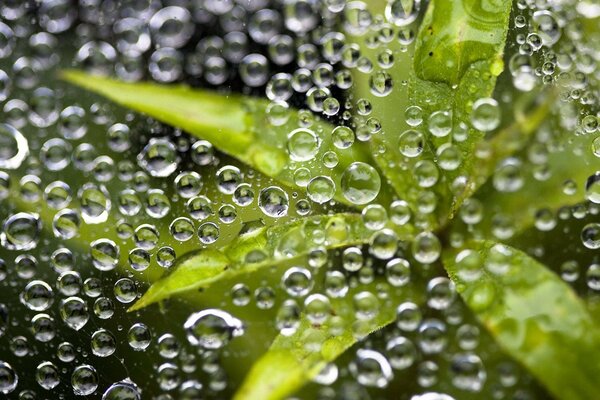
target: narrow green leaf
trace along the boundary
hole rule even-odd
[[[446,268],[466,303],[505,351],[521,363],[559,399],[583,400],[600,398],[600,386],[596,383],[600,372],[600,331],[587,311],[585,306],[568,285],[544,266],[516,249],[489,241],[479,241],[467,244],[465,249],[444,251],[443,260]]]
[[[451,217],[455,214],[462,203],[469,198],[483,185],[489,180],[495,169],[502,160],[515,154],[527,146],[530,142],[531,137],[543,123],[550,113],[553,103],[557,99],[556,91],[550,91],[542,94],[536,93],[534,101],[542,98],[541,103],[528,112],[517,112],[522,108],[518,105],[515,106],[515,121],[490,138],[479,143],[479,149],[475,150],[474,166],[462,192],[453,206]],[[481,157],[477,156],[479,152],[485,155]]]
[[[441,175],[443,182],[438,183],[437,194],[442,200],[442,213],[437,216],[443,221],[457,205],[461,194],[452,189],[456,179],[462,176],[471,176],[474,170],[473,155],[476,147],[484,138],[485,133],[473,127],[471,117],[474,104],[477,100],[491,97],[494,91],[497,77],[504,70],[503,55],[512,1],[499,1],[482,3],[476,0],[449,1],[440,0],[431,2],[419,31],[415,52],[414,65],[415,77],[411,78],[409,90],[412,102],[423,110],[424,122],[429,132],[423,132],[433,145],[430,149],[430,158],[438,159],[436,152],[441,146],[450,143],[458,148],[461,165],[453,170],[442,171]],[[432,113],[441,112],[450,112],[452,120],[452,131],[449,135],[457,136],[458,132],[463,132],[461,140],[452,140],[448,137],[439,138],[432,135]],[[443,208],[450,206],[450,210]]]
[[[230,278],[281,264],[292,259],[307,255],[312,249],[321,248],[329,250],[368,242],[373,233],[364,226],[360,214],[337,214],[330,216],[314,216],[287,223],[267,227],[257,224],[245,233],[241,233],[235,240],[220,250],[202,250],[181,259],[172,267],[171,272],[151,286],[141,299],[132,306],[130,311],[137,310],[177,294],[210,286],[215,281]]]
[[[519,189],[515,191],[502,191],[495,188],[493,182],[487,182],[475,195],[486,207],[483,220],[478,227],[486,236],[490,237],[499,218],[504,221],[502,225],[510,227],[510,237],[534,226],[537,215],[541,212],[548,212],[555,216],[559,208],[575,205],[585,201],[585,187],[587,179],[598,170],[598,160],[592,152],[593,135],[577,135],[569,131],[565,131],[562,139],[553,145],[544,164],[544,174],[540,174],[540,165],[532,164],[525,159],[526,155],[521,155],[521,161],[518,175],[522,182]]]
[[[354,288],[343,298],[331,298],[332,311],[328,322],[322,325],[311,324],[306,315],[302,316],[300,327],[291,336],[278,335],[269,349],[253,366],[235,396],[233,400],[277,400],[287,398],[316,376],[328,363],[333,361],[352,346],[365,337],[389,324],[395,320],[396,306],[403,301],[415,300],[413,291],[408,287],[394,288],[377,280],[372,283]],[[357,319],[356,311],[348,298],[361,291],[380,294],[379,298],[380,304],[378,313],[370,319]]]
[[[299,113],[291,108],[284,116],[276,117],[285,122],[270,123],[269,118],[269,101],[265,99],[247,97],[236,94],[222,95],[205,89],[193,89],[184,85],[164,85],[149,83],[128,83],[101,76],[91,75],[79,71],[71,70],[62,72],[62,78],[69,82],[106,97],[124,106],[146,114],[160,121],[180,128],[193,135],[210,141],[215,147],[289,187],[298,187],[294,182],[293,173],[299,167],[308,168],[312,177],[323,175],[331,177],[337,185],[335,199],[346,205],[355,206],[342,195],[340,180],[343,172],[354,162],[358,161],[373,164],[371,157],[356,146],[341,150],[333,146],[331,133],[335,127],[317,117],[309,128],[318,137],[319,145],[318,152],[313,159],[306,161],[291,161],[288,149],[288,137],[292,131],[302,126]],[[328,151],[335,151],[339,160],[337,166],[330,170],[323,166],[322,157]],[[390,203],[391,193],[384,184],[377,200],[384,204]]]

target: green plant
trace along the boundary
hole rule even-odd
[[[69,69],[61,78],[214,144],[219,150],[282,185],[259,200],[278,209],[269,216],[284,219],[282,223],[248,225],[246,230],[220,246],[188,250],[163,277],[155,269],[147,274],[152,285],[129,310],[133,312],[178,295],[283,266],[304,259],[355,246],[365,246],[375,261],[387,261],[399,252],[419,266],[443,265],[465,303],[502,349],[525,367],[557,399],[587,399],[600,397],[595,378],[600,372],[596,357],[600,343],[600,334],[593,307],[582,301],[568,284],[529,255],[512,238],[529,233],[545,214],[566,206],[597,201],[598,184],[593,169],[598,160],[591,151],[592,135],[570,135],[561,118],[560,107],[570,104],[559,86],[512,94],[517,105],[506,113],[493,98],[504,93],[495,82],[506,78],[504,54],[512,7],[512,2],[491,2],[430,0],[414,44],[385,41],[385,25],[372,16],[370,29],[349,18],[344,27],[349,40],[357,44],[363,61],[379,58],[384,42],[396,58],[393,68],[353,68],[350,99],[356,103],[353,124],[364,136],[347,148],[336,144],[336,125],[306,111],[286,110],[277,114],[268,100],[238,95],[217,93],[180,86],[122,82]],[[387,265],[385,271],[320,304],[323,309],[304,312],[292,333],[277,335],[268,351],[255,363],[234,398],[239,399],[280,399],[292,395],[350,347],[396,320],[396,307],[404,301],[424,302],[425,294],[405,278],[407,265]],[[548,153],[544,165],[553,173],[541,182],[533,178],[536,164],[520,176],[516,191],[512,157],[533,151],[538,143],[532,136],[549,127],[561,131],[554,140],[560,150]],[[293,219],[286,218],[289,199],[297,190],[306,190],[310,198],[321,205],[322,213]],[[311,177],[323,177],[326,186],[298,185],[297,170],[304,167]],[[291,133],[300,127],[317,136],[295,145]],[[356,297],[364,292],[374,295],[366,300],[378,305],[362,313]],[[329,151],[338,156],[334,167],[328,168],[320,160]],[[598,112],[586,103],[576,110],[583,116]],[[561,189],[568,179],[578,184],[574,192]],[[496,217],[511,214],[512,224],[500,224]],[[564,154],[584,148],[576,159],[565,159]],[[358,3],[352,3],[357,14],[369,12]],[[371,13],[376,15],[382,5],[373,1]],[[407,109],[417,113],[407,117],[398,111]],[[325,314],[321,320],[310,313]],[[352,168],[362,169],[352,177]]]

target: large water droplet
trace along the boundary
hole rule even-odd
[[[206,349],[218,349],[224,347],[233,337],[240,336],[244,333],[243,323],[240,320],[223,311],[215,309],[207,309],[202,311],[191,314],[186,321],[184,325],[188,340],[192,345],[199,346]]]
[[[393,374],[391,366],[387,358],[380,353],[373,350],[359,349],[357,352],[355,361],[350,366],[350,370],[360,384],[371,387],[383,388],[387,386],[389,382],[393,379]]]
[[[42,225],[39,215],[35,214],[21,212],[10,216],[4,221],[2,231],[0,234],[0,242],[2,246],[10,250],[29,250],[35,248],[38,243]]]
[[[0,168],[7,169],[14,169],[19,168],[29,152],[29,147],[27,139],[23,135],[22,133],[12,126],[7,124],[1,123],[0,126]]]
[[[106,390],[102,396],[102,400],[141,400],[141,391],[139,387],[132,381],[128,378],[124,379],[124,380],[114,383]]]
[[[15,390],[17,386],[19,378],[16,372],[10,364],[4,361],[0,361],[0,392],[4,394],[8,394]]]
[[[177,158],[176,147],[170,140],[163,138],[152,138],[149,142],[139,154],[138,157],[138,164],[154,177],[166,177],[172,174],[177,168]]]
[[[287,193],[279,187],[275,186],[272,186],[261,190],[259,197],[259,208],[268,216],[278,218],[285,216],[287,214],[289,206],[289,199]]]
[[[352,203],[360,205],[369,203],[375,199],[379,193],[381,186],[381,180],[377,171],[371,166],[362,162],[354,162],[343,172],[341,179],[341,186],[342,192],[345,198]]]
[[[295,161],[308,161],[313,159],[318,152],[320,145],[320,139],[312,130],[300,128],[291,132],[288,136],[288,149],[291,159]]]

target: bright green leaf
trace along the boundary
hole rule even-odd
[[[597,384],[597,378],[600,374],[600,331],[587,311],[585,306],[568,285],[544,266],[516,249],[489,241],[467,243],[465,249],[444,251],[443,259],[446,268],[466,303],[505,351],[521,363],[559,399],[583,400],[600,398],[600,388]]]
[[[287,398],[317,375],[328,363],[333,361],[361,339],[393,322],[396,316],[396,306],[403,301],[415,301],[413,290],[407,287],[390,287],[378,280],[372,283],[354,288],[343,298],[331,298],[332,311],[328,322],[322,325],[311,324],[306,315],[303,314],[299,328],[291,336],[278,335],[269,349],[253,366],[235,396],[233,400],[277,400]],[[355,310],[349,298],[362,291],[379,294],[379,312],[370,319],[357,319]]]
[[[464,84],[465,75],[473,72],[473,64],[482,64],[480,71],[497,77],[503,69],[502,57],[507,33],[512,2],[494,0],[490,1],[472,0],[451,1],[433,0],[430,4],[420,29],[415,53],[414,68],[417,78],[424,81],[446,83],[449,87]],[[482,74],[479,78],[485,78]]]
[[[478,226],[488,238],[492,233],[498,219],[505,221],[502,226],[510,226],[511,236],[533,227],[538,214],[548,212],[555,217],[558,210],[562,207],[575,205],[585,201],[585,187],[587,179],[598,170],[598,160],[592,152],[592,143],[595,135],[578,135],[566,129],[562,138],[557,141],[547,156],[547,160],[544,164],[545,173],[540,175],[540,166],[524,161],[519,169],[518,178],[522,180],[519,190],[513,191],[502,191],[495,188],[493,182],[486,183],[475,196],[486,208],[483,221]]]
[[[336,214],[331,216],[319,216],[309,217],[292,222],[266,227],[258,222],[249,226],[246,233],[241,233],[233,242],[218,250],[202,250],[181,259],[172,268],[171,272],[153,284],[138,302],[129,311],[134,311],[177,294],[210,286],[214,281],[230,278],[281,264],[292,259],[307,255],[312,249],[323,248],[329,250],[368,242],[373,233],[364,226],[360,214]]]
[[[520,112],[521,105],[515,105],[515,121],[490,138],[479,143],[479,149],[474,150],[474,166],[466,184],[452,211],[452,218],[457,211],[457,208],[467,199],[471,197],[477,190],[489,180],[495,169],[503,159],[511,156],[525,148],[531,142],[531,137],[543,123],[550,113],[553,103],[556,99],[556,91],[540,95],[537,91],[534,95],[534,100],[543,99],[540,104],[534,104],[533,108],[527,112]],[[484,157],[477,157],[480,152]]]
[[[343,173],[350,164],[357,161],[372,163],[370,157],[361,150],[360,146],[352,146],[347,149],[337,149],[332,143],[332,133],[334,126],[316,117],[310,129],[318,138],[319,143],[318,152],[311,160],[294,162],[290,157],[288,149],[288,137],[290,133],[301,126],[299,113],[291,108],[284,116],[277,116],[285,122],[280,125],[269,121],[269,101],[265,99],[247,97],[237,94],[222,95],[205,89],[195,89],[182,85],[165,85],[149,83],[128,83],[101,76],[89,75],[83,72],[71,70],[63,72],[62,76],[65,80],[106,97],[124,106],[146,114],[158,120],[182,129],[197,137],[208,140],[221,151],[236,158],[250,166],[289,187],[295,188],[293,173],[299,166],[309,168],[312,177],[323,175],[332,177],[336,185],[335,199],[350,206],[356,206],[342,195],[340,179]],[[335,151],[339,161],[336,167],[330,170],[323,166],[322,157],[328,151]],[[389,203],[391,195],[384,182],[377,199],[384,204]]]

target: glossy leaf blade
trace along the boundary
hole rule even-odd
[[[473,154],[478,144],[483,141],[485,133],[474,127],[472,121],[472,113],[475,102],[480,99],[491,97],[494,91],[497,78],[504,69],[502,57],[508,30],[512,1],[497,1],[482,3],[476,0],[448,1],[434,0],[430,4],[418,34],[414,60],[415,75],[411,79],[409,88],[412,104],[419,106],[423,111],[423,115],[427,118],[418,129],[428,129],[423,132],[430,140],[429,157],[434,160],[439,157],[437,153],[441,146],[451,143],[456,147],[460,156],[460,165],[457,169],[441,171],[441,180],[436,191],[443,205],[437,219],[443,224],[447,218],[452,217],[452,210],[457,208],[462,200],[460,191],[453,188],[456,180],[463,176],[471,176],[475,169]],[[462,131],[462,140],[452,140],[448,137],[435,137],[432,133],[431,115],[440,112],[448,112],[452,120],[450,136]]]
[[[230,244],[219,250],[202,250],[183,258],[173,266],[170,273],[152,285],[139,301],[132,306],[130,311],[137,310],[156,302],[184,292],[208,287],[217,280],[226,279],[274,266],[307,254],[311,250],[318,248],[332,249],[369,242],[372,232],[365,228],[360,215],[352,214],[336,214],[331,216],[318,216],[301,219],[293,222],[267,227],[260,225],[240,235]],[[322,243],[321,234],[326,235]]]
[[[466,303],[505,351],[521,363],[558,398],[573,400],[600,398],[600,387],[596,384],[600,371],[600,332],[585,306],[568,285],[544,266],[516,249],[489,241],[470,242],[466,248],[478,253],[484,268],[473,268],[474,263],[465,261],[464,254],[458,251],[446,251],[443,256],[445,266]]]
[[[450,86],[461,84],[463,77],[474,64],[481,61],[486,64],[486,69],[496,77],[503,69],[502,57],[508,28],[508,23],[512,2],[495,0],[483,2],[479,0],[460,0],[456,1],[432,0],[430,4],[419,32],[417,45],[415,53],[414,68],[417,78],[426,81],[445,83]]]
[[[367,74],[355,74],[359,91],[357,95],[370,101],[373,107],[373,116],[381,122],[382,130],[370,139],[373,156],[400,198],[407,201],[415,213],[419,213],[419,206],[434,193],[437,200],[435,211],[428,216],[428,223],[431,230],[444,225],[463,199],[461,190],[454,187],[456,181],[469,176],[475,168],[472,156],[476,147],[484,138],[484,133],[474,128],[471,122],[471,115],[474,103],[479,99],[491,97],[494,91],[497,77],[504,69],[503,55],[512,2],[495,1],[483,3],[473,0],[448,1],[444,0],[431,0],[417,36],[416,43],[398,51],[393,67],[384,72],[391,76],[394,87],[390,94],[380,97],[373,93],[367,80]],[[417,130],[424,138],[421,153],[417,156],[408,156],[402,153],[400,139],[402,134],[409,130]],[[429,118],[435,112],[447,112],[451,121],[451,131],[447,136],[437,137],[432,134]],[[455,146],[460,157],[460,165],[454,169],[440,169],[438,149],[449,144]],[[435,184],[419,184],[416,171],[421,163],[434,163],[439,175]],[[423,121],[417,126],[410,126],[402,114],[408,106],[417,106],[421,111]],[[363,39],[361,49],[375,62],[381,48],[366,46]],[[361,44],[361,37],[356,37],[357,41]],[[460,140],[452,138],[461,136]]]
[[[265,99],[248,97],[236,94],[223,95],[204,89],[193,89],[184,85],[166,85],[143,82],[139,83],[128,83],[102,76],[90,75],[80,71],[63,71],[62,78],[69,82],[96,93],[129,108],[146,114],[162,122],[178,127],[195,136],[210,141],[216,148],[289,187],[298,187],[294,182],[293,173],[298,166],[308,168],[312,177],[324,175],[333,177],[337,190],[334,198],[345,205],[356,206],[343,196],[340,181],[342,174],[351,163],[359,161],[369,164],[373,163],[371,157],[357,145],[346,149],[336,149],[332,142],[332,133],[334,126],[316,117],[309,128],[318,138],[320,145],[313,159],[304,161],[293,161],[288,150],[288,137],[290,133],[301,126],[299,113],[291,108],[283,117],[278,117],[285,122],[270,123],[269,118],[269,101]],[[338,158],[338,164],[332,169],[328,169],[322,165],[322,157],[328,151],[334,151]],[[384,184],[380,191],[378,200],[384,204],[389,203],[391,196],[389,189]]]
[[[357,319],[355,310],[348,298],[363,290],[373,293],[381,293],[382,283],[379,279],[372,283],[354,288],[343,298],[331,298],[332,307],[336,320],[335,328],[330,322],[322,325],[312,324],[303,314],[299,328],[291,336],[278,335],[269,349],[253,366],[235,396],[233,400],[281,400],[293,394],[317,375],[328,363],[333,361],[360,340],[394,321],[397,305],[406,300],[414,300],[414,294],[409,287],[387,287],[385,299],[380,297],[380,306],[377,314],[370,319]]]
[[[480,228],[484,234],[490,238],[493,234],[494,222],[497,217],[510,223],[511,229],[510,237],[534,227],[537,214],[541,212],[548,212],[555,217],[560,208],[576,205],[585,201],[585,188],[588,178],[599,170],[597,158],[592,151],[593,135],[576,135],[566,131],[567,138],[547,155],[545,166],[546,174],[542,178],[536,177],[536,172],[540,166],[523,161],[520,171],[520,178],[522,182],[520,189],[515,191],[500,191],[495,188],[493,182],[486,183],[474,196],[487,206]]]
[[[475,150],[475,158],[472,171],[462,192],[455,203],[452,212],[452,217],[456,213],[461,204],[476,193],[478,189],[488,181],[501,161],[517,153],[527,147],[530,142],[532,136],[546,120],[550,113],[553,103],[556,99],[556,91],[535,93],[534,97],[542,101],[527,112],[518,112],[519,106],[515,104],[515,121],[497,133],[491,138],[480,142],[481,152],[486,155],[480,158],[476,156],[479,151]]]

